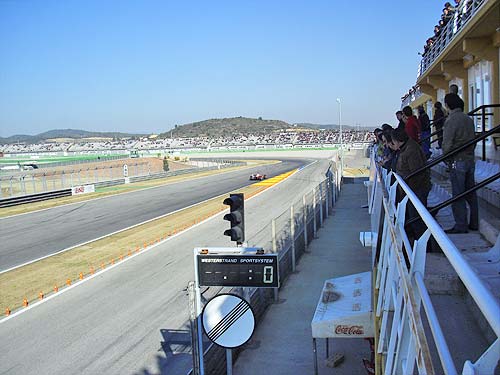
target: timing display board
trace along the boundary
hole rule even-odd
[[[241,287],[261,287],[274,288],[279,287],[278,258],[278,254],[250,255],[237,255],[197,254],[199,286],[206,286]]]

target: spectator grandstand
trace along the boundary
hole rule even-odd
[[[214,148],[226,147],[230,148],[242,146],[255,147],[260,146],[283,145],[290,147],[307,147],[313,145],[317,147],[332,147],[340,142],[339,132],[335,130],[295,130],[261,134],[249,134],[211,138],[207,137],[173,138],[157,138],[153,139],[145,138],[138,140],[124,140],[83,142],[77,140],[73,143],[67,142],[59,143],[55,142],[36,144],[8,144],[0,146],[0,152],[7,154],[68,152],[66,153],[98,153],[106,151],[123,151],[127,152],[133,149],[142,151],[157,150],[190,150],[194,149],[207,150]],[[371,131],[344,130],[342,136],[344,144],[373,142]]]

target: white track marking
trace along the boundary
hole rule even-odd
[[[109,271],[133,258],[151,250],[160,245],[190,230],[226,213],[229,208],[225,210],[213,215],[197,224],[196,224],[155,244],[132,254],[131,256],[125,258],[121,261],[94,273],[94,274],[76,282],[70,286],[65,287],[59,291],[51,293],[48,297],[42,299],[29,305],[25,308],[21,308],[8,316],[7,316],[0,320],[0,324],[1,324],[30,310],[35,307],[40,305],[86,282],[91,280],[95,277]],[[297,170],[286,178],[279,182],[258,193],[247,199],[250,200],[262,194],[271,190],[282,183],[295,174],[304,169],[317,162],[316,160],[302,168]],[[145,223],[157,219],[157,218],[144,222]],[[139,223],[133,226],[141,225]],[[227,194],[226,192],[220,196]],[[164,215],[163,216],[171,215],[170,214]],[[106,236],[112,235],[110,233]],[[197,204],[203,203],[201,202]],[[189,207],[196,206],[195,205]]]

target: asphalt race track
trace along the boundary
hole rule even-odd
[[[225,173],[138,191],[73,204],[4,219],[0,219],[0,236],[2,243],[0,250],[0,271],[2,271],[93,239],[200,202],[253,183],[249,178],[250,173],[262,173],[272,177],[305,165],[312,160],[286,159],[281,163]]]
[[[227,225],[220,214],[212,219],[183,233],[128,261],[16,317],[0,324],[0,374],[7,374],[149,374],[185,375],[191,364],[190,341],[188,326],[188,299],[185,291],[188,281],[194,279],[193,248],[203,246],[231,246],[229,239],[222,234]],[[303,194],[308,193],[323,180],[328,161],[322,160],[302,170],[281,183],[246,202],[246,231],[249,242],[265,233],[270,238],[270,220],[286,211],[292,202],[301,198]]]

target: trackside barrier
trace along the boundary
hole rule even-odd
[[[265,226],[247,242],[249,246],[259,246],[265,249],[274,249],[278,252],[280,280],[281,286],[288,276],[295,271],[296,264],[300,258],[306,251],[309,243],[314,239],[317,230],[328,216],[333,213],[332,209],[340,192],[340,173],[333,164],[329,170],[329,177],[315,187],[308,193],[298,199],[287,209]],[[233,288],[230,292],[238,295],[245,299],[250,304],[255,315],[256,324],[258,324],[268,306],[279,300],[278,290],[255,288]],[[226,375],[226,350],[214,344],[210,344],[204,351],[204,366],[205,374],[218,375]],[[233,363],[242,349],[232,349]],[[193,373],[192,369],[189,374]]]
[[[71,188],[65,189],[57,190],[34,194],[17,196],[15,197],[0,199],[0,208],[8,207],[62,197],[71,196]],[[195,168],[191,168],[170,172],[164,172],[133,177],[129,177],[129,183],[169,177],[187,174],[200,171],[206,171],[229,168],[231,167],[244,165],[247,163],[234,162],[232,163],[226,163],[215,166]],[[127,182],[123,177],[118,179],[98,182],[93,183],[97,188],[109,187],[124,184]]]
[[[432,236],[438,244],[460,278],[497,337],[493,343],[474,364],[468,360],[463,364],[462,374],[493,374],[498,358],[500,350],[500,305],[440,226],[401,177],[392,173],[388,174],[377,166],[372,153],[371,162],[371,189],[369,206],[372,217],[372,231],[376,236],[377,241],[373,241],[373,262],[376,273],[374,309],[376,309],[376,374],[414,374],[415,369],[419,374],[430,374],[441,373],[440,369],[434,369],[428,342],[429,338],[423,330],[421,313],[426,316],[438,354],[440,363],[445,374],[458,374],[445,338],[424,281],[427,243]],[[411,202],[428,229],[411,244],[404,228],[406,209]],[[396,198],[398,190],[406,195],[397,205]]]
[[[41,193],[30,195],[16,197],[3,199],[0,199],[0,208],[10,207],[22,204],[35,202],[63,197],[70,196],[72,195],[72,191],[70,187],[69,189],[65,189],[43,193]]]

